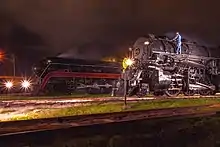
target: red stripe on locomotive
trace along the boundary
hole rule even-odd
[[[76,77],[80,78],[78,77],[85,78],[94,78],[99,79],[97,78],[113,79],[117,79],[121,77],[121,74],[105,73],[90,73],[74,72],[68,72],[58,71],[54,71],[49,73],[43,78],[41,86],[41,89],[44,89],[46,85],[50,79],[50,78],[55,77],[65,77],[63,78],[72,77]]]

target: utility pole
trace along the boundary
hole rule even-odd
[[[126,71],[124,71],[124,104],[125,108],[127,104],[127,78]]]
[[[13,76],[16,76],[16,64],[15,55],[13,54],[5,54],[1,52],[0,53],[0,59],[3,63],[4,58],[5,59],[9,61],[13,64]]]
[[[13,68],[13,74],[15,78],[16,75],[16,65],[15,56],[16,55],[12,54],[12,58]]]

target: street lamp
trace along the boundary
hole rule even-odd
[[[0,58],[1,60],[5,59],[10,61],[11,63],[12,61],[13,67],[13,76],[16,76],[16,68],[15,55],[13,54],[9,55],[12,57],[5,57],[9,54],[0,53]]]
[[[127,74],[125,70],[124,72],[124,104],[125,108],[127,104]]]

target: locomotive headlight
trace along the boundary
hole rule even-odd
[[[6,81],[8,82],[4,82],[6,83],[4,84],[7,89],[11,89],[13,86],[13,82],[9,81]]]
[[[149,45],[150,42],[149,41],[145,41],[144,43],[145,45]]]
[[[27,89],[31,86],[31,85],[30,81],[24,80],[24,82],[23,80],[21,84],[22,88]]]

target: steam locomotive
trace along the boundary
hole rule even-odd
[[[175,51],[176,47],[175,42],[170,41],[166,36],[156,36],[152,34],[148,34],[146,37],[142,37],[138,38],[129,52],[130,54],[130,60],[132,60],[126,69],[124,73],[126,77],[127,81],[128,89],[127,93],[129,96],[136,95],[140,97],[150,93],[154,94],[156,96],[160,96],[165,94],[170,97],[180,95],[178,94],[183,94],[187,96],[191,96],[195,94],[206,95],[212,95],[216,94],[219,90],[220,84],[220,59],[218,55],[213,51],[217,51],[216,50],[200,45],[195,42],[191,42],[187,40],[182,41],[182,54],[176,54]]]
[[[115,62],[99,61],[86,60],[82,59],[74,59],[55,57],[49,57],[42,60],[37,64],[33,68],[33,72],[35,76],[38,81],[36,87],[39,87],[38,94],[42,93],[45,94],[66,93],[64,94],[77,93],[82,93],[80,92],[87,93],[110,93],[115,84],[116,81],[120,78],[121,74],[121,65]]]

